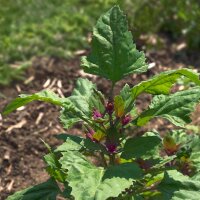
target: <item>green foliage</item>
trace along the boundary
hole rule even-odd
[[[101,13],[117,3],[123,8],[128,15],[130,23],[130,28],[134,35],[136,40],[142,34],[147,34],[156,33],[161,31],[168,32],[174,38],[184,38],[191,49],[200,48],[200,40],[199,35],[200,27],[199,22],[200,16],[199,1],[193,0],[177,1],[173,2],[166,0],[131,0],[97,0],[95,1],[87,0],[83,2],[78,0],[60,0],[54,1],[42,0],[16,0],[14,5],[11,0],[1,2],[0,13],[0,33],[1,37],[0,42],[0,84],[7,85],[14,79],[19,78],[23,75],[24,68],[13,69],[9,64],[17,64],[29,60],[34,56],[52,56],[68,58],[72,56],[73,52],[79,49],[88,48],[88,43],[87,38],[97,18]],[[93,44],[98,48],[99,45],[103,45],[107,62],[110,62],[114,64],[112,59],[116,57],[117,66],[122,70],[126,69],[123,75],[129,74],[133,70],[137,71],[140,66],[143,72],[145,69],[143,58],[143,54],[137,51],[132,43],[128,43],[130,33],[125,34],[127,39],[119,50],[115,51],[118,46],[116,42],[109,44],[108,36],[111,37],[114,32],[110,31],[104,22],[105,29],[99,24],[96,25],[97,35],[94,34]],[[107,64],[101,61],[103,65],[95,66],[99,62],[95,56],[96,54],[93,50],[93,57],[91,54],[89,61],[84,64],[88,71],[92,69],[94,74],[104,73],[105,77],[120,79],[119,74],[113,75],[112,71],[113,65],[107,68]],[[129,62],[125,62],[130,68],[124,67],[124,59],[129,58]],[[118,34],[123,33],[122,27],[118,25],[120,30]],[[133,49],[129,52],[131,56],[129,57],[126,50]],[[103,68],[107,69],[103,72],[98,68]],[[121,57],[121,49],[123,49],[123,56]],[[115,47],[115,50],[110,50],[111,47]],[[110,60],[106,57],[111,55]],[[138,57],[142,58],[135,62]],[[99,28],[103,28],[100,32]],[[127,44],[131,44],[130,48]],[[104,48],[104,42],[106,45]]]
[[[173,123],[173,124],[177,126],[184,127],[186,123],[190,123],[191,122],[190,115],[191,113],[194,109],[196,104],[199,102],[200,98],[200,87],[196,87],[185,91],[181,91],[174,94],[168,95],[170,96],[162,95],[158,95],[154,97],[151,104],[148,109],[139,115],[137,119],[136,118],[136,123],[139,127],[145,124],[150,120],[155,117],[161,117],[166,119]]]
[[[132,43],[132,36],[128,29],[128,28],[125,16],[120,10],[119,7],[115,6],[108,12],[99,19],[93,31],[92,48],[92,53],[87,57],[83,57],[82,62],[82,66],[85,72],[98,75],[106,78],[110,80],[114,83],[120,80],[124,77],[132,73],[141,73],[147,71],[147,65],[145,62],[145,57],[143,53],[137,50],[135,44]]]
[[[118,63],[119,58],[109,54],[100,41],[98,49],[93,43],[91,54],[88,58],[83,58],[84,62],[91,62],[91,56],[95,58],[96,74],[106,77],[113,83],[109,97],[104,96],[90,80],[79,78],[71,97],[61,98],[50,91],[43,91],[30,95],[22,95],[9,104],[4,110],[5,115],[19,107],[36,100],[47,102],[61,107],[61,120],[65,127],[69,128],[77,122],[81,123],[84,136],[77,136],[66,134],[62,134],[56,137],[65,141],[54,150],[44,143],[50,152],[44,156],[47,171],[51,178],[48,182],[39,185],[16,193],[7,198],[7,200],[46,199],[56,199],[57,194],[67,199],[88,200],[103,200],[115,198],[120,200],[141,199],[154,200],[169,199],[199,199],[200,149],[199,144],[200,140],[199,136],[189,135],[183,130],[173,131],[162,136],[156,131],[144,133],[143,135],[136,136],[134,132],[127,135],[125,130],[128,125],[136,128],[144,125],[152,119],[159,117],[167,119],[176,126],[184,127],[190,121],[190,115],[200,98],[200,90],[198,74],[186,69],[181,69],[164,72],[131,88],[126,84],[116,97],[112,94],[115,83],[130,73],[142,72],[144,68],[139,66],[138,70],[131,66],[138,66],[127,58],[127,55],[139,54],[136,49],[127,30],[127,23],[121,10],[115,6],[109,10],[106,14],[101,16],[94,30],[95,40],[100,38],[103,43],[105,38],[97,34],[97,30],[102,31],[107,31],[111,25],[115,39],[118,40],[117,47],[113,52],[120,50],[122,55],[126,57],[123,69],[113,63]],[[141,93],[148,93],[154,95],[150,106],[141,113],[137,113],[136,99]],[[183,77],[193,82],[196,86],[186,90],[176,92],[171,94],[170,90],[177,80]],[[94,68],[90,66],[86,71],[94,74]],[[98,59],[94,55],[103,54]],[[142,63],[146,59],[142,53]],[[117,27],[116,19],[119,20],[119,27]],[[62,185],[62,192],[57,186]],[[125,48],[128,42],[130,49]],[[104,22],[109,22],[106,28]],[[111,49],[116,47],[114,42]],[[119,28],[123,29],[116,33]]]
[[[166,172],[164,178],[158,188],[162,193],[162,199],[165,200],[173,200],[186,199],[197,200],[199,197],[200,193],[199,191],[200,183],[197,181],[192,180],[186,176],[184,176],[180,173],[179,173],[175,170],[170,171]]]
[[[14,194],[8,197],[7,200],[37,200],[41,199],[46,200],[55,200],[57,195],[61,192],[57,184],[53,179],[49,179],[47,182],[31,187],[21,191],[17,192]]]
[[[154,149],[155,149],[155,147],[161,143],[161,138],[156,135],[150,135],[148,136],[136,137],[128,139],[127,140],[124,146],[124,149],[122,153],[121,157],[128,160],[129,159],[135,158],[139,158],[143,156],[149,152],[150,151]]]
[[[14,101],[8,105],[5,109],[4,114],[8,114],[14,110],[35,100],[43,101],[51,103],[57,105],[62,106],[62,104],[64,100],[57,96],[54,92],[46,90],[30,95],[20,95],[20,97],[15,99],[15,101]]]

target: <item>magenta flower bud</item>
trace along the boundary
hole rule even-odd
[[[117,145],[116,144],[112,144],[108,143],[110,144],[106,144],[106,148],[108,152],[112,154],[115,153],[116,153],[117,149]]]
[[[128,124],[131,120],[131,116],[129,115],[127,115],[123,117],[121,121],[122,125],[124,126]]]
[[[97,110],[95,108],[92,115],[95,120],[97,119],[102,118],[102,114]]]
[[[91,133],[86,133],[86,137],[90,139],[91,140],[93,140],[93,137]]]
[[[112,102],[108,102],[106,106],[106,110],[108,114],[112,114],[114,110],[114,104]]]
[[[86,133],[86,138],[88,138],[94,142],[99,142],[94,138],[93,137],[93,136],[95,132],[93,129],[90,129],[88,133]]]

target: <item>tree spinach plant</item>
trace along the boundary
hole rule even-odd
[[[21,95],[8,105],[4,111],[5,115],[19,107],[36,100],[48,102],[61,107],[61,113],[60,118],[66,129],[70,128],[76,123],[82,123],[83,131],[83,137],[66,134],[58,135],[59,139],[64,140],[63,144],[53,149],[46,143],[49,153],[44,157],[47,171],[51,177],[48,181],[15,193],[7,198],[7,200],[55,200],[58,195],[67,199],[86,200],[96,200],[117,199],[121,200],[160,199],[169,200],[187,199],[198,200],[200,195],[200,158],[200,136],[185,133],[184,128],[187,123],[191,122],[190,115],[200,99],[200,82],[198,74],[188,69],[178,69],[161,73],[132,87],[126,84],[116,96],[112,93],[115,84],[129,74],[146,72],[148,68],[144,53],[137,50],[132,40],[132,36],[128,29],[126,18],[118,6],[114,6],[106,13],[100,17],[93,31],[92,48],[90,55],[83,57],[81,65],[85,72],[103,77],[111,81],[112,85],[109,97],[105,97],[89,79],[78,78],[75,88],[70,97],[61,98],[54,93],[46,90],[30,95]],[[129,127],[135,128],[143,126],[155,118],[164,118],[182,130],[168,131],[163,138],[157,131],[147,132],[137,136],[125,130]],[[196,86],[187,90],[171,93],[171,88],[181,76],[194,82]],[[153,98],[148,108],[144,111],[138,113],[135,101],[143,93],[151,94]]]

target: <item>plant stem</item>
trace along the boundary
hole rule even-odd
[[[101,155],[102,162],[105,168],[106,166],[107,168],[107,163],[104,155],[103,152],[100,152],[100,157]]]
[[[110,101],[113,101],[113,94],[115,83],[113,81],[112,84],[110,91],[109,98]]]
[[[110,165],[115,165],[115,154],[111,154],[110,156],[109,154],[110,161]]]

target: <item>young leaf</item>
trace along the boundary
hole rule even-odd
[[[172,171],[165,172],[165,174],[164,178],[161,183],[158,187],[157,189],[162,192],[162,199],[165,200],[178,200],[187,199],[194,200],[198,200],[200,195],[200,185],[199,181],[195,181],[188,177],[183,175],[177,171],[175,170],[170,170]]]
[[[156,135],[151,135],[147,136],[143,136],[131,138],[127,140],[124,146],[124,149],[122,153],[121,157],[125,159],[138,158],[144,155],[148,152],[152,150],[161,143],[161,138]]]
[[[134,122],[136,125],[141,126],[145,125],[148,122],[153,118],[156,117],[161,117],[167,119],[175,125],[177,126],[184,127],[186,123],[191,123],[190,114],[194,109],[195,105],[199,102],[200,98],[200,87],[196,87],[191,89],[183,91],[178,92],[174,94],[167,96],[163,95],[159,95],[154,97],[150,106],[148,110],[144,111]]]
[[[125,105],[123,98],[119,95],[117,96],[115,96],[114,101],[114,108],[116,117],[119,117],[120,118],[124,115]]]
[[[38,200],[40,199],[45,200],[55,200],[57,195],[61,192],[57,184],[53,179],[49,179],[48,181],[38,185],[31,187],[15,193],[7,198],[6,200]]]
[[[198,74],[188,69],[183,68],[183,69],[174,70],[168,71],[161,73],[146,81],[144,81],[137,85],[132,88],[131,91],[132,98],[135,99],[142,93],[144,92],[156,95],[161,94],[165,94],[165,95],[170,93],[170,90],[174,83],[176,83],[177,79],[183,76],[187,78],[198,85],[200,85],[200,82]]]
[[[96,85],[87,79],[79,78],[77,81],[76,86],[72,93],[72,95],[68,98],[66,99],[70,102],[65,102],[63,105],[63,110],[62,110],[60,118],[65,128],[70,128],[74,123],[84,120],[82,119],[86,119],[90,120],[92,113],[92,112],[94,108],[98,110],[102,113],[104,112],[104,106],[99,96],[100,92],[98,90],[98,95],[96,89]]]
[[[137,165],[132,163],[128,163],[116,166],[111,167],[110,170],[106,171],[103,168],[97,167],[88,162],[85,157],[78,152],[63,152],[63,156],[60,160],[61,165],[62,163],[62,168],[68,170],[68,174],[67,179],[69,185],[72,189],[71,195],[75,197],[75,199],[83,200],[87,199],[88,200],[94,200],[92,199],[101,200],[105,200],[111,197],[116,197],[124,190],[132,185],[133,178],[141,178],[142,172]],[[125,169],[128,173],[123,173]]]
[[[85,72],[92,74],[98,75],[106,78],[110,80],[114,83],[120,80],[124,77],[130,74],[135,73],[141,73],[147,71],[147,66],[145,62],[145,56],[143,52],[139,52],[136,48],[135,44],[133,44],[132,35],[128,30],[126,18],[118,6],[114,6],[105,14],[101,16],[93,30],[92,46],[92,50],[91,54],[87,57],[82,57],[82,66]]]
[[[24,94],[17,98],[8,105],[5,108],[3,112],[4,115],[8,114],[13,111],[20,107],[29,103],[36,100],[42,101],[54,104],[59,106],[63,106],[62,105],[65,100],[65,98],[61,98],[57,96],[54,92],[47,90],[43,90],[43,91],[30,95],[24,95]]]

